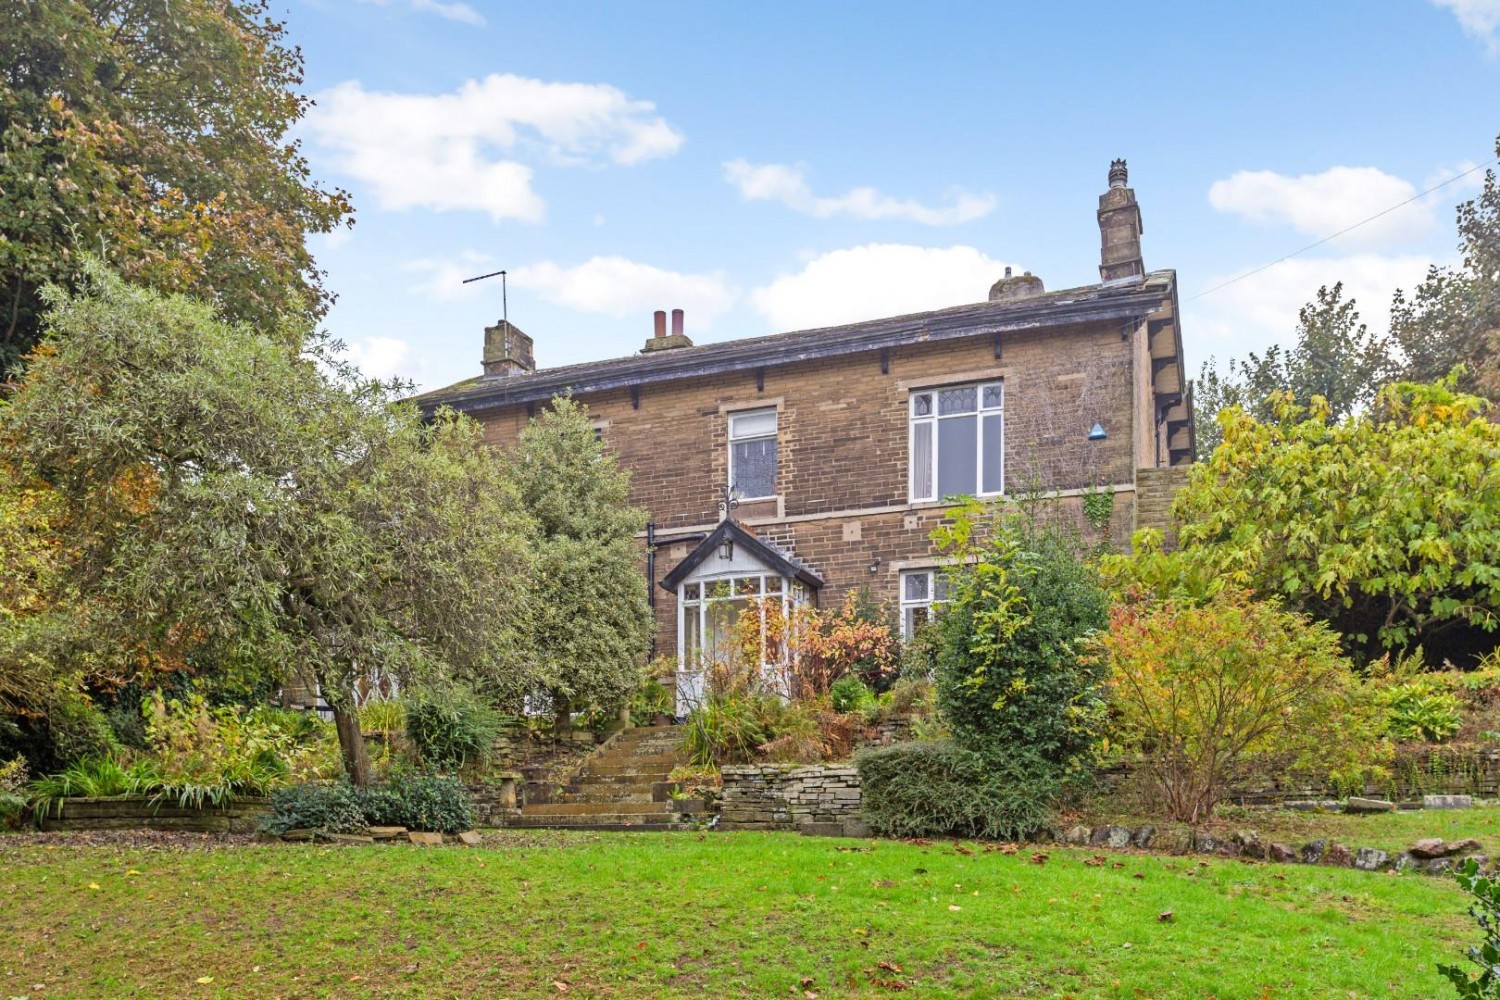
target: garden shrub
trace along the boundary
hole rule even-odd
[[[409,775],[394,777],[385,785],[372,786],[359,790],[359,798],[365,821],[372,826],[403,826],[409,829],[440,832],[451,834],[471,829],[474,825],[471,801],[461,782],[449,776]]]
[[[49,707],[46,718],[52,753],[59,762],[68,764],[88,758],[100,758],[110,756],[121,748],[104,712],[85,695],[72,694]]]
[[[408,718],[406,707],[401,701],[394,699],[378,699],[367,701],[359,707],[358,715],[362,732],[366,735],[376,734],[387,737],[407,732]]]
[[[365,833],[368,827],[360,797],[354,787],[343,781],[328,783],[305,783],[278,788],[270,794],[271,813],[261,822],[261,829],[278,836],[295,829],[309,829],[316,835]]]
[[[28,770],[24,758],[18,757],[0,764],[0,829],[14,828],[20,825],[27,803],[25,792],[27,784]]]
[[[946,742],[915,742],[866,751],[855,757],[862,785],[862,815],[876,833],[897,837],[952,836],[1021,840],[1038,834],[1048,825],[1050,805],[1061,791],[1059,779],[1016,761],[996,760]]]
[[[951,522],[933,533],[940,549],[957,558],[958,566],[951,573],[953,598],[936,626],[935,674],[939,708],[957,744],[997,760],[1024,761],[1030,769],[1078,776],[1088,769],[1104,711],[1102,688],[1105,666],[1084,655],[1086,641],[1108,623],[1108,601],[1091,568],[1078,557],[1077,539],[1022,515],[970,505],[953,512]]]
[[[825,746],[823,726],[815,703],[788,702],[773,693],[725,693],[709,695],[700,706],[690,713],[685,723],[682,747],[696,767],[709,767],[767,759],[788,762],[814,762],[822,758]]]
[[[473,692],[463,688],[425,690],[407,704],[407,734],[425,767],[440,771],[458,770],[470,764],[481,764],[490,757],[494,743],[504,729],[505,717]]]
[[[1205,817],[1233,785],[1248,780],[1271,782],[1295,774],[1356,784],[1381,753],[1379,709],[1340,651],[1338,636],[1326,626],[1274,602],[1257,601],[1244,591],[1225,589],[1201,605],[1151,600],[1127,601],[1113,609],[1109,631],[1099,639],[1097,660],[1110,671],[1115,734],[1121,749],[1138,754],[1147,794],[1171,819],[1193,823]]]
[[[862,713],[872,710],[876,703],[875,696],[871,689],[857,676],[850,674],[841,678],[832,685],[829,693],[831,706],[836,713]]]
[[[1475,977],[1466,968],[1439,964],[1438,971],[1452,983],[1461,1000],[1495,1000],[1500,997],[1500,879],[1481,874],[1479,863],[1468,858],[1454,873],[1455,879],[1463,891],[1471,897],[1470,915],[1474,917],[1484,937],[1482,944],[1466,948],[1466,957],[1479,968]]]
[[[677,662],[673,657],[659,657],[646,664],[631,697],[629,705],[632,724],[639,726],[652,725],[657,715],[673,716],[675,707],[671,691],[662,683],[661,678],[676,674]]]
[[[1439,679],[1418,678],[1383,689],[1377,696],[1377,701],[1385,711],[1385,731],[1395,740],[1408,741],[1441,742],[1452,738],[1460,730],[1462,703],[1458,695],[1444,689]]]

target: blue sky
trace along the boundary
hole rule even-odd
[[[409,0],[298,0],[285,13],[319,105],[299,130],[316,177],[349,189],[359,212],[354,230],[314,241],[338,301],[326,323],[370,372],[432,387],[477,374],[483,327],[501,316],[499,280],[463,287],[461,277],[507,268],[511,320],[533,337],[544,367],[633,353],[650,333],[652,309],[686,308],[688,333],[699,343],[979,301],[1007,264],[1040,275],[1050,290],[1098,281],[1097,203],[1111,158],[1125,156],[1143,210],[1145,265],[1179,270],[1188,365],[1291,338],[1297,309],[1323,283],[1344,279],[1373,327],[1383,326],[1391,291],[1454,256],[1453,204],[1478,190],[1478,173],[1293,261],[1197,299],[1198,294],[1492,158],[1500,122],[1500,0],[1365,0],[1359,3],[927,5],[866,3],[658,4]]]

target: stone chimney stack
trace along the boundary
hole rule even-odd
[[[1042,280],[1028,271],[1018,277],[1012,276],[1012,267],[1006,267],[1004,276],[991,287],[988,298],[990,302],[1016,300],[1043,294],[1044,288]]]
[[[658,309],[654,314],[654,336],[648,339],[643,348],[643,353],[693,346],[691,340],[684,334],[684,310],[679,308],[672,310],[672,320],[671,335],[666,334],[666,312]]]
[[[1143,278],[1145,272],[1139,240],[1143,230],[1140,212],[1133,189],[1127,187],[1128,177],[1125,159],[1112,161],[1109,173],[1109,189],[1099,198],[1098,220],[1101,233],[1101,254],[1100,277],[1104,282],[1132,278]]]
[[[505,319],[485,329],[483,360],[483,372],[486,377],[506,377],[534,371],[533,340]]]

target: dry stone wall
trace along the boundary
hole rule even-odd
[[[866,836],[869,829],[859,817],[861,792],[859,775],[853,765],[730,765],[722,768],[723,789],[720,807],[720,828],[732,830],[794,830],[813,835]]]

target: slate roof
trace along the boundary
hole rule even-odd
[[[523,403],[545,401],[562,392],[581,394],[766,367],[925,342],[1101,321],[1140,319],[1175,294],[1175,270],[1160,270],[1135,278],[1073,288],[1010,301],[984,302],[846,325],[770,335],[546,369],[514,375],[476,377],[414,398],[428,412],[442,405],[470,412]]]
[[[784,576],[792,577],[815,589],[821,588],[824,580],[805,564],[756,536],[732,519],[725,519],[670,572],[658,583],[663,589],[674,593],[681,582],[728,538],[751,554],[763,564]]]

